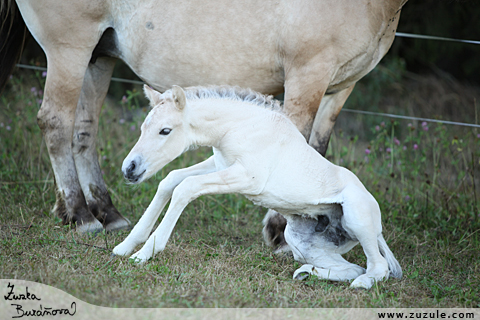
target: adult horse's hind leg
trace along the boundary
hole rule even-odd
[[[98,131],[98,126],[100,111],[108,89],[115,62],[115,60],[107,57],[97,58],[95,63],[90,63],[87,70],[83,83],[82,90],[76,111],[75,120],[75,128],[73,136],[73,151],[78,178],[89,209],[102,224],[107,231],[125,228],[129,226],[129,221],[123,217],[114,206],[108,193],[106,185],[102,177],[101,171],[98,161],[98,157],[95,145],[96,138]]]
[[[342,108],[354,87],[352,84],[352,86],[339,92],[332,94],[328,94],[324,96],[315,118],[310,136],[308,141],[311,146],[321,154],[325,156],[333,128],[337,118]]]
[[[287,243],[284,236],[284,232],[287,222],[285,218],[275,210],[269,209],[263,220],[264,227],[262,231],[263,236],[265,241],[267,245],[275,249],[275,253],[278,253],[291,251],[291,249]]]

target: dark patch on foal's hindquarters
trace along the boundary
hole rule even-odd
[[[342,245],[348,241],[354,240],[347,232],[343,227],[341,221],[343,214],[343,210],[340,209],[339,211],[333,211],[330,213],[330,217],[325,214],[319,215],[317,218],[318,223],[315,227],[315,231],[322,234],[325,239],[326,240],[338,246]]]
[[[330,222],[329,218],[325,215],[324,215],[317,217],[318,223],[315,228],[315,231],[318,232],[324,232],[325,230],[328,226]]]

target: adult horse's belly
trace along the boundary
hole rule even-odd
[[[155,88],[161,91],[169,89],[173,84],[185,87],[194,85],[225,84],[247,87],[260,92],[274,94],[283,92],[284,76],[283,62],[278,53],[277,21],[270,15],[259,14],[259,17],[251,17],[247,20],[239,15],[235,8],[226,9],[220,14],[212,9],[201,16],[191,11],[199,10],[199,6],[190,6],[182,8],[162,7],[162,13],[152,14],[143,11],[128,19],[128,25],[121,21],[114,26],[121,59],[125,61],[138,76]],[[233,2],[230,6],[239,6],[240,4]],[[205,10],[206,2],[201,7]]]
[[[124,3],[114,6],[116,19],[111,25],[115,32],[118,57],[125,61],[137,75],[156,89],[163,91],[175,84],[184,87],[195,85],[222,84],[237,85],[265,93],[275,94],[282,92],[285,81],[289,81],[290,70],[295,70],[294,74],[307,74],[309,79],[294,79],[290,81],[307,83],[326,78],[330,84],[327,93],[333,93],[351,86],[375,66],[390,46],[397,22],[385,23],[382,15],[383,9],[377,0],[372,8],[369,1],[344,1],[336,6],[334,0],[312,1],[230,1],[216,0],[197,2],[149,1],[129,5],[133,7],[124,8]]]

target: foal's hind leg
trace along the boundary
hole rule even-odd
[[[315,262],[315,265],[309,264],[305,264],[294,272],[293,279],[302,280],[309,275],[315,275],[320,278],[335,281],[346,281],[355,279],[365,273],[365,269],[357,265],[347,261],[339,254],[326,251],[318,251],[318,258]]]
[[[285,95],[284,112],[300,131],[307,141],[309,141],[317,112],[323,104],[324,95],[328,87],[331,74],[330,65],[323,55],[322,58],[315,57],[311,58],[309,62],[305,64],[304,60],[300,59],[301,65],[291,67],[286,76],[285,85]],[[284,232],[286,224],[285,218],[277,212],[269,209],[263,221],[264,226],[263,231],[264,238],[267,244],[275,248],[276,252],[282,252],[291,250],[285,240]],[[325,155],[324,150],[322,155]],[[320,152],[322,150],[316,149]]]
[[[343,226],[348,233],[359,241],[367,258],[367,268],[366,273],[358,277],[352,282],[351,287],[369,289],[376,282],[388,279],[390,273],[387,260],[381,255],[378,243],[378,237],[381,233],[382,229],[381,224],[380,210],[378,204],[372,195],[356,186],[352,186],[347,188],[341,193],[344,193],[344,203],[342,204],[344,215],[344,222]]]
[[[102,224],[107,231],[115,230],[125,228],[129,226],[129,221],[120,214],[113,204],[102,176],[100,167],[98,163],[98,155],[95,147],[100,111],[108,89],[115,62],[116,61],[110,58],[102,57],[97,59],[94,64],[90,63],[85,76],[79,101],[76,111],[75,120],[75,129],[73,137],[73,150],[76,168],[80,183],[89,209]]]

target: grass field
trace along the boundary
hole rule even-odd
[[[43,80],[39,72],[35,76],[28,72],[15,74],[0,101],[0,278],[31,280],[54,286],[90,303],[112,307],[480,307],[480,130],[420,122],[399,121],[341,113],[328,153],[330,160],[355,172],[376,198],[381,206],[385,238],[403,268],[405,278],[378,283],[369,291],[349,289],[349,283],[330,282],[311,277],[304,281],[292,281],[293,271],[300,266],[290,255],[274,255],[261,238],[261,222],[266,211],[237,195],[205,196],[191,203],[181,217],[165,250],[145,265],[138,266],[121,257],[111,257],[111,250],[126,237],[127,232],[91,236],[78,234],[50,213],[55,201],[53,177],[44,143],[35,119],[42,95],[40,90]],[[387,65],[380,68],[357,86],[346,107],[384,111],[475,123],[477,118],[478,89],[462,85],[446,77],[421,77],[397,73],[398,67]],[[123,159],[136,141],[145,111],[136,107],[138,92],[130,91],[123,100],[119,97],[103,109],[98,142],[99,160],[113,200],[119,210],[135,224],[154,195],[158,183],[170,170],[191,165],[207,157],[211,151],[201,148],[183,155],[148,181],[138,186],[127,186],[119,170]],[[346,255],[347,260],[365,266],[366,261],[362,248],[358,246]]]

